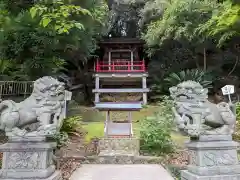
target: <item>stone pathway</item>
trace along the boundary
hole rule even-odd
[[[120,165],[110,164],[106,165],[102,164],[90,165],[92,164],[86,164],[81,167],[74,172],[70,179],[71,180],[174,180],[174,179],[162,166],[158,165],[149,164],[147,165],[143,164],[125,165]]]

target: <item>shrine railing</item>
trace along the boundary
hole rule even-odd
[[[95,66],[95,72],[145,72],[146,70],[145,64],[144,60],[140,61],[133,61],[133,62],[125,60],[114,60],[110,62],[104,61],[98,61],[97,59]]]

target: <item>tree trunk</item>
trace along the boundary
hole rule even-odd
[[[235,70],[237,66],[239,61],[239,57],[237,56],[236,56],[236,60],[234,65],[232,69],[228,74],[229,77]]]
[[[204,48],[203,52],[204,50],[203,54],[204,52],[204,69],[202,70],[206,71],[207,70],[207,66],[206,53],[206,49]]]

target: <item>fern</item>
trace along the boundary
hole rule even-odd
[[[177,73],[171,73],[168,77],[164,79],[165,83],[169,86],[168,87],[174,86],[184,81],[190,80],[198,82],[205,88],[212,88],[212,82],[213,78],[207,73],[206,72],[201,70],[195,69],[189,70],[189,69],[185,71],[181,71]]]

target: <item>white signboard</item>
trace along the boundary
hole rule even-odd
[[[70,101],[72,97],[72,92],[68,91],[65,91],[65,101]]]
[[[223,95],[227,95],[234,94],[235,89],[234,91],[234,85],[227,85],[221,88]]]

